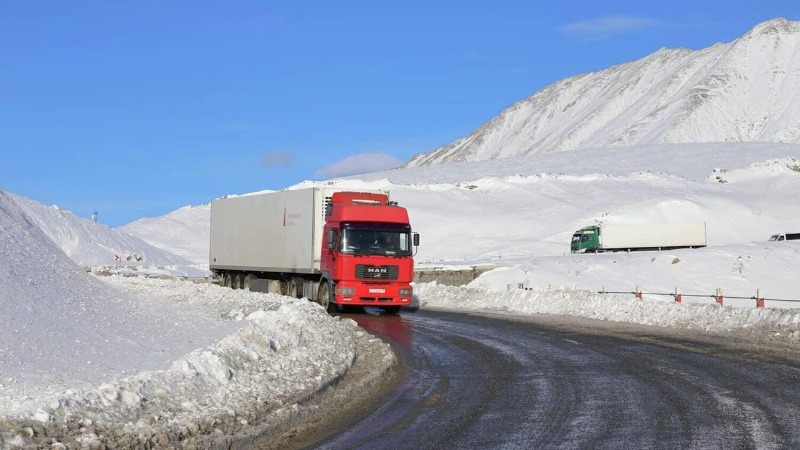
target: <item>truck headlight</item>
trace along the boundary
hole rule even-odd
[[[355,295],[355,288],[353,287],[336,287],[335,291],[336,295]]]
[[[413,289],[411,288],[400,288],[399,291],[399,295],[402,296],[411,296],[413,293]]]

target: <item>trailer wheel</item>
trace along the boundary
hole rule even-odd
[[[229,288],[233,287],[232,286],[232,283],[231,274],[229,273],[225,273],[223,276],[223,286]]]
[[[241,288],[247,291],[251,291],[251,288],[253,276],[249,274],[244,277]]]
[[[235,289],[240,289],[242,285],[242,283],[241,274],[236,273],[232,277],[232,288]]]
[[[292,278],[289,282],[288,290],[286,295],[293,298],[300,298],[302,295],[302,280],[298,278]]]
[[[282,295],[288,295],[289,283],[288,281],[282,280],[278,282],[279,284],[279,293]]]
[[[267,281],[267,292],[276,294],[285,295],[285,289],[284,291],[285,283],[278,280],[271,279]]]
[[[317,302],[322,306],[329,312],[333,312],[337,309],[337,305],[331,301],[331,293],[330,286],[327,280],[323,280],[320,284],[317,296]]]

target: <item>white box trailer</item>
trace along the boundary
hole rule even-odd
[[[680,222],[676,223],[618,224],[604,224],[585,227],[573,234],[571,249],[573,253],[613,251],[651,250],[685,248],[705,247],[707,243],[706,223],[702,222]]]
[[[342,189],[316,187],[312,188],[262,193],[216,199],[211,204],[210,248],[209,265],[211,270],[220,269],[231,270],[297,273],[314,273],[319,271],[326,202],[334,194]]]

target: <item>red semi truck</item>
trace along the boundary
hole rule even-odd
[[[379,306],[389,313],[398,313],[401,307],[412,304],[413,256],[419,243],[419,235],[412,232],[406,209],[389,200],[388,192],[355,192],[332,188],[316,187],[303,189],[254,194],[216,199],[211,204],[210,248],[209,267],[220,284],[228,287],[279,293],[298,298],[304,297],[317,302],[330,311],[345,307]]]

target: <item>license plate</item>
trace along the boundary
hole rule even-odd
[[[370,288],[369,291],[369,293],[384,293],[386,292],[385,289],[374,288]]]

